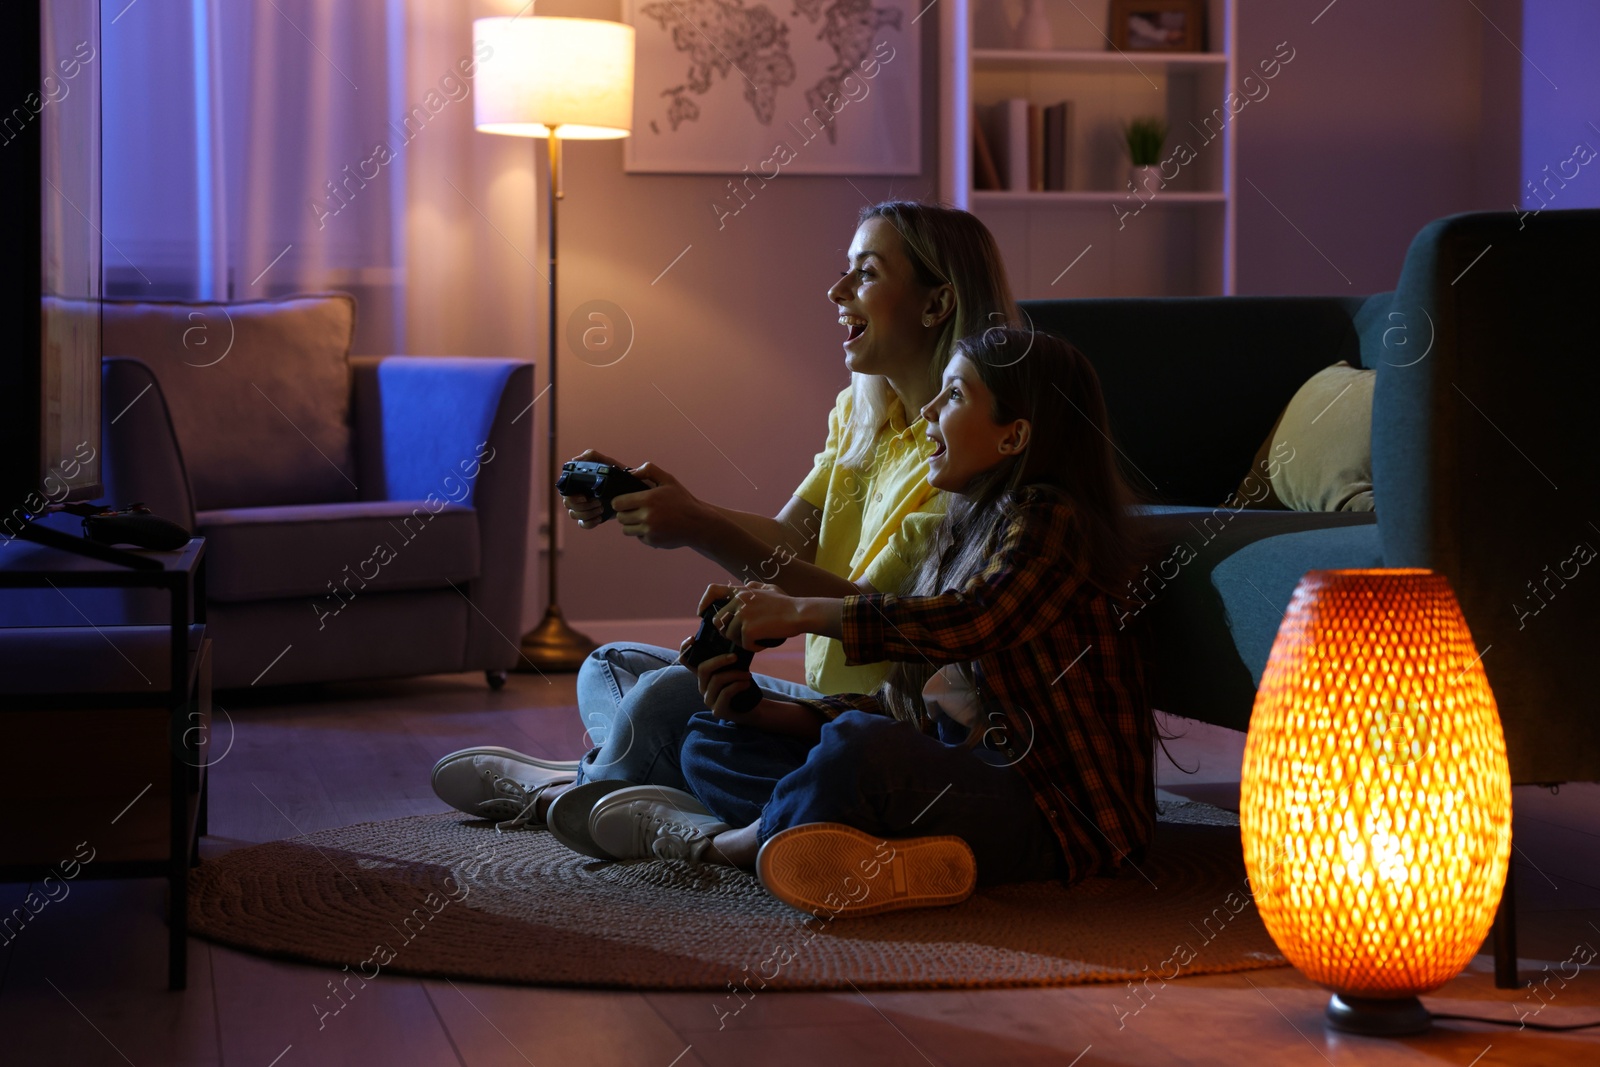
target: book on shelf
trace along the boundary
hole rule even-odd
[[[1002,189],[1015,192],[1026,192],[1029,188],[1030,163],[1028,150],[1029,138],[1029,102],[1024,98],[1010,98],[996,103],[987,109],[985,128]]]
[[[986,130],[988,124],[986,110],[974,103],[971,123],[973,143],[973,188],[980,190],[998,190],[1004,188],[990,144],[990,138]]]
[[[986,107],[974,105],[973,132],[973,188],[977,190],[1030,191],[1065,191],[1071,188],[1074,134],[1074,104],[1065,100],[1049,106],[1034,104],[1024,98],[1010,98]]]
[[[1044,125],[1043,110],[1038,104],[1028,103],[1028,153],[1029,167],[1028,190],[1033,191],[1041,191],[1045,189],[1044,178],[1045,169],[1044,148]]]
[[[1064,191],[1070,188],[1071,182],[1073,131],[1073,102],[1062,101],[1043,109],[1043,189],[1049,191]]]

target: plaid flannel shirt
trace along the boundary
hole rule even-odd
[[[1153,762],[1154,724],[1146,693],[1140,651],[1133,631],[1119,627],[1116,600],[1087,581],[1080,548],[1082,536],[1073,507],[1054,491],[1033,486],[1007,499],[1008,519],[997,528],[985,569],[960,589],[918,598],[884,593],[844,598],[843,643],[849,662],[925,660],[935,666],[971,661],[984,720],[984,744],[1003,753],[1028,784],[1062,847],[1072,882],[1091,873],[1110,873],[1132,852],[1136,860],[1153,834],[1155,818]],[[828,718],[850,709],[887,713],[877,696],[848,694],[803,702]]]

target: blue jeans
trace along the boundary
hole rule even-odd
[[[590,654],[580,668],[577,680],[578,710],[594,748],[581,760],[577,781],[620,780],[640,784],[658,784],[686,790],[688,786],[680,770],[679,751],[691,716],[708,710],[700,695],[694,671],[677,664],[678,650],[644,644],[622,642],[605,645]],[[821,694],[800,684],[757,674],[754,682],[773,696],[787,699],[816,698]]]
[[[922,733],[907,722],[852,710],[824,725],[817,745],[717,719],[708,712],[694,715],[681,746],[681,772],[689,788],[714,815],[737,828],[759,821],[760,841],[793,826],[818,822],[842,823],[884,839],[939,835],[959,835],[975,852],[979,882],[996,883],[1057,878],[1065,871],[1060,848],[1048,821],[1020,773],[986,749],[952,746]]]

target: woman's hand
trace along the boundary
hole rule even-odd
[[[625,535],[638,538],[646,545],[657,548],[674,548],[697,545],[701,540],[712,511],[691,493],[674,477],[654,464],[648,462],[633,470],[634,474],[655,486],[649,490],[616,496],[612,502]]]
[[[802,613],[800,599],[788,596],[778,587],[751,581],[740,587],[727,587],[731,602],[714,617],[714,624],[720,633],[736,644],[753,650],[778,644],[790,637],[808,633]]]
[[[603,523],[604,504],[598,498],[580,495],[562,496],[562,501],[568,512],[570,518],[578,522],[579,528],[590,529]],[[573,458],[570,462],[598,462],[617,467],[625,467],[625,465],[606,455],[590,449]]]

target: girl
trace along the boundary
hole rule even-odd
[[[667,471],[650,462],[634,471],[655,487],[613,501],[622,531],[654,548],[691,547],[736,574],[768,581],[794,595],[837,597],[900,588],[925,552],[925,543],[943,511],[943,497],[926,479],[925,460],[933,447],[917,413],[937,391],[956,337],[1014,319],[1016,311],[996,244],[982,223],[964,211],[910,202],[885,202],[862,210],[841,278],[826,292],[845,330],[844,357],[853,379],[830,414],[827,440],[810,473],[775,519],[703,503]],[[457,809],[522,825],[542,826],[552,800],[576,783],[596,782],[562,806],[573,814],[578,847],[588,803],[619,784],[651,783],[685,788],[677,756],[690,716],[705,709],[692,671],[676,665],[677,650],[622,642],[605,646],[589,656],[578,676],[578,710],[597,746],[577,764],[543,760],[498,747],[472,748],[448,755],[435,766],[435,792]],[[869,659],[847,664],[838,640],[813,636],[806,644],[806,686],[767,677],[753,679],[767,692],[795,700],[877,688],[889,667]],[[568,512],[586,529],[602,522],[599,502],[569,496]],[[591,450],[578,458],[616,462]]]
[[[728,703],[750,680],[725,669],[732,656],[704,662],[697,677],[710,711],[695,716],[681,751],[684,776],[710,815],[684,811],[635,789],[616,793],[596,804],[590,822],[594,840],[617,855],[682,857],[755,867],[773,894],[807,911],[847,916],[965,899],[976,881],[999,882],[1110,872],[1149,841],[1154,825],[1153,723],[1134,637],[1118,626],[1117,597],[1138,565],[1126,518],[1134,497],[1118,472],[1097,375],[1075,347],[1054,338],[995,328],[959,344],[938,393],[922,411],[930,426],[929,482],[956,495],[909,595],[793,596],[765,584],[710,588],[705,596],[734,598],[716,619],[725,634],[743,645],[810,632],[841,640],[849,662],[896,660],[889,682],[875,694],[793,700],[768,697],[742,717]]]

